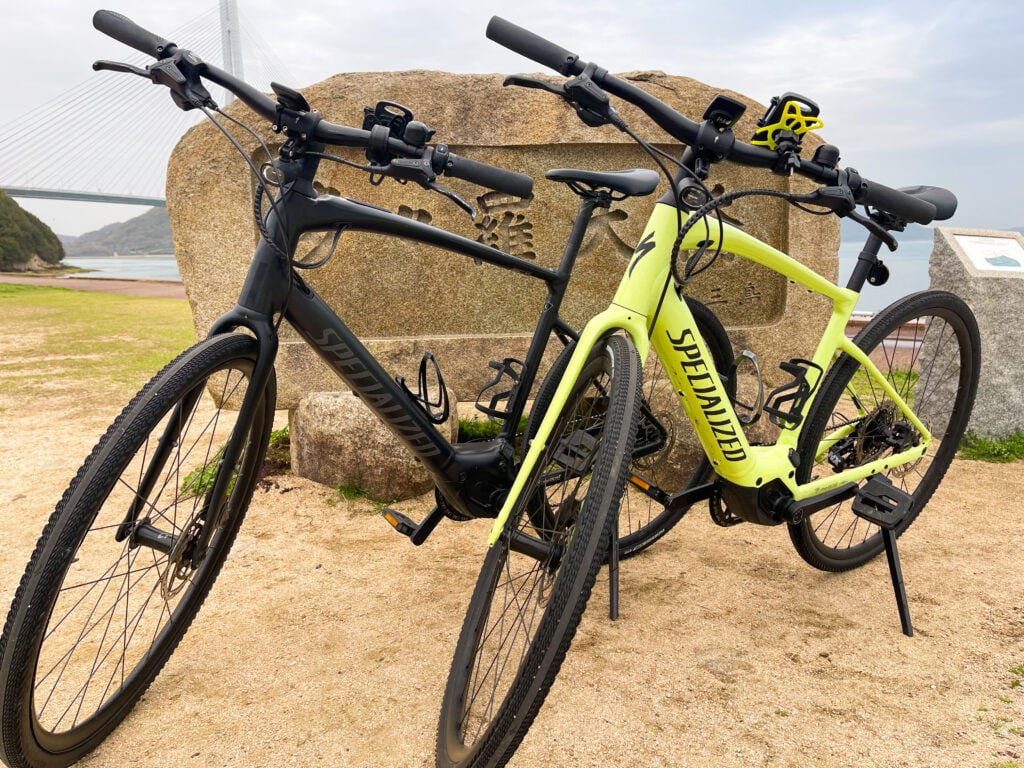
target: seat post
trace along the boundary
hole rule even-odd
[[[601,207],[599,200],[591,196],[583,196],[569,237],[565,247],[558,271],[563,280],[567,280],[573,268],[595,208]]]
[[[878,262],[878,255],[883,242],[876,234],[870,233],[866,242],[860,253],[856,264],[845,288],[860,293],[872,270]]]

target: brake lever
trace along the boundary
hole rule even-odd
[[[535,89],[543,90],[563,98],[567,97],[564,86],[556,86],[541,80],[517,75],[513,75],[505,78],[503,82],[503,86],[517,86]]]
[[[853,220],[867,229],[884,243],[889,248],[890,252],[895,252],[898,247],[898,243],[894,236],[883,227],[870,218],[859,213],[855,210],[846,213],[845,217]]]
[[[475,209],[467,202],[460,197],[453,191],[432,181],[428,186],[432,190],[449,199],[469,215],[471,218],[476,219],[477,213]]]
[[[150,73],[146,70],[126,63],[106,60],[98,60],[93,63],[92,68],[95,71],[110,71],[133,74],[147,79],[152,80]]]
[[[199,80],[197,67],[202,63],[188,52],[179,49],[174,56],[159,60],[144,69],[126,63],[106,60],[95,61],[92,66],[94,71],[110,71],[133,74],[144,78],[156,84],[166,86],[171,92],[172,99],[179,108],[185,111],[204,106],[216,108],[216,104],[207,90]]]

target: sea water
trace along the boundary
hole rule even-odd
[[[76,278],[115,279],[180,282],[181,278],[174,255],[147,255],[145,256],[120,256],[77,258],[65,258],[62,264],[91,271],[69,275]]]
[[[928,267],[933,246],[933,240],[900,241],[898,251],[890,252],[884,245],[879,255],[889,271],[889,279],[883,286],[864,285],[855,311],[874,313],[884,308],[897,299],[915,291],[927,289],[929,285]],[[862,242],[851,241],[841,245],[839,252],[839,285],[844,286],[852,272],[863,244]]]
[[[890,271],[890,279],[882,286],[865,285],[857,305],[857,312],[877,312],[895,300],[914,291],[927,289],[929,285],[928,267],[933,245],[931,240],[902,241],[894,254],[883,247],[880,256]],[[147,280],[177,282],[182,281],[174,255],[153,255],[149,256],[119,256],[64,259],[64,264],[91,271],[73,275],[83,278]],[[844,286],[852,272],[862,245],[855,240],[841,244],[839,251],[839,284]]]

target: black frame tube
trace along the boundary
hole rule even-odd
[[[257,246],[235,308],[218,319],[211,328],[210,336],[246,327],[260,342],[260,353],[250,386],[253,404],[243,403],[243,409],[255,408],[256,394],[264,388],[277,353],[276,318],[283,318],[419,460],[447,501],[470,516],[492,516],[502,493],[512,482],[511,445],[551,334],[562,335],[565,325],[558,315],[577,254],[597,201],[589,197],[583,200],[558,268],[553,270],[471,239],[345,197],[303,194],[318,165],[308,159],[278,162],[284,181],[266,222],[273,244],[262,238]],[[510,405],[510,417],[505,420],[495,440],[470,446],[452,445],[339,317],[294,269],[289,269],[280,253],[292,254],[300,237],[307,232],[340,230],[371,232],[434,246],[547,283],[548,292],[526,356],[523,374]],[[464,491],[467,477],[484,472],[496,492],[488,499],[470,498]]]

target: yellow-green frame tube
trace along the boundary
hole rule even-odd
[[[641,356],[642,361],[650,348],[647,336],[646,316],[614,305],[589,321],[582,332],[545,415],[531,443],[511,489],[491,529],[488,539],[488,546],[493,546],[499,539],[513,508],[524,488],[527,480],[546,446],[556,422],[592,350],[607,335],[621,329],[628,333]]]

